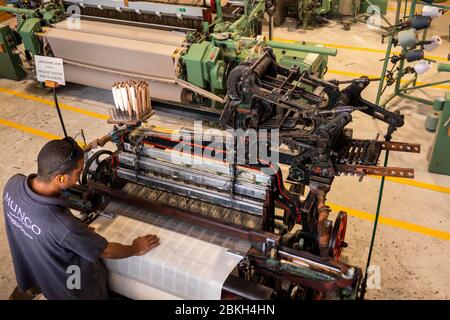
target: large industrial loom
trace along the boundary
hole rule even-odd
[[[86,151],[88,157],[80,184],[64,194],[70,206],[83,214],[83,219],[110,241],[127,242],[144,233],[156,233],[161,239],[161,246],[144,256],[115,261],[106,260],[111,289],[126,297],[140,299],[336,299],[354,299],[358,296],[362,275],[361,269],[340,261],[347,225],[347,213],[339,211],[333,223],[325,200],[335,177],[342,174],[395,176],[409,178],[414,176],[412,169],[379,167],[378,162],[383,151],[420,152],[418,145],[390,141],[392,133],[404,123],[399,113],[387,111],[360,97],[371,81],[365,77],[349,81],[323,81],[329,55],[336,55],[336,51],[312,44],[275,42],[260,36],[262,14],[274,4],[268,1],[230,1],[224,6],[221,2],[183,1],[161,1],[72,0],[46,2],[32,8],[1,7],[0,11],[15,13],[18,23],[14,31],[5,25],[1,29],[0,71],[3,77],[20,80],[33,70],[33,54],[63,58],[66,81],[108,89],[116,83],[130,79],[149,82],[152,104],[162,101],[169,103],[169,108],[177,106],[211,110],[220,116],[220,127],[237,132],[256,132],[256,137],[232,135],[233,145],[186,129],[177,137],[149,126],[144,119],[115,119],[112,132],[90,144]],[[354,112],[362,112],[387,124],[386,140],[355,140],[348,126]],[[270,154],[281,144],[288,149],[274,162],[253,151],[255,143]],[[95,148],[108,142],[115,144],[113,150]],[[29,68],[21,62],[18,51],[28,59]],[[77,5],[80,11],[74,17],[71,5]],[[193,160],[193,164],[183,160],[187,153]],[[283,176],[282,170],[285,166],[289,171]]]
[[[403,124],[403,116],[396,112],[387,111],[361,98],[361,92],[371,82],[367,77],[348,81],[326,81],[315,77],[297,67],[287,68],[277,63],[271,48],[266,48],[261,57],[238,65],[228,77],[226,103],[220,119],[222,128],[256,132],[256,141],[249,136],[232,135],[232,139],[241,141],[239,148],[216,137],[204,136],[186,128],[176,135],[156,129],[142,121],[116,121],[114,131],[88,145],[89,156],[80,183],[65,195],[72,207],[83,213],[87,222],[100,220],[98,231],[111,239],[128,239],[137,230],[155,230],[165,236],[168,229],[172,233],[166,240],[187,237],[174,244],[176,254],[163,253],[163,249],[148,258],[122,264],[109,261],[107,265],[112,275],[113,290],[133,298],[166,298],[281,299],[354,299],[358,297],[362,275],[361,269],[340,261],[342,250],[346,245],[347,213],[340,211],[333,222],[330,218],[330,209],[326,204],[326,198],[335,176],[343,174],[392,176],[410,178],[414,176],[413,169],[377,166],[382,150],[417,153],[421,150],[419,145],[390,141],[392,133]],[[387,124],[386,140],[368,140],[354,139],[348,126],[354,112],[362,112]],[[254,142],[263,145],[269,155],[280,143],[290,150],[281,156],[278,163],[268,161],[260,151],[251,155]],[[203,283],[211,280],[210,269],[217,270],[216,278],[221,278],[214,294],[198,290],[208,286]],[[220,252],[204,256],[211,248],[203,248],[204,244],[216,246]],[[116,144],[114,150],[96,149],[108,142]],[[283,178],[281,164],[288,167],[287,179]],[[136,293],[136,287],[143,283],[150,288],[138,290],[142,295]],[[184,247],[194,239],[201,241],[192,247]],[[279,136],[279,141],[271,138],[274,129]],[[126,281],[127,276],[134,282],[133,286]],[[193,162],[183,160],[187,155]],[[202,271],[197,273],[195,263]]]
[[[145,80],[150,83],[152,99],[185,106],[203,107],[214,109],[223,107],[228,75],[233,68],[241,62],[259,57],[266,46],[271,46],[279,62],[288,67],[296,65],[322,78],[327,68],[327,56],[336,54],[336,50],[325,48],[321,45],[302,43],[285,43],[269,40],[261,36],[262,15],[273,5],[267,1],[232,1],[222,5],[220,1],[206,3],[199,1],[172,1],[168,4],[154,1],[86,0],[54,1],[43,3],[35,8],[0,7],[0,11],[16,14],[16,27],[0,26],[0,76],[18,81],[30,74],[34,74],[34,55],[51,56],[64,59],[65,81],[109,90],[115,82],[131,79]]]

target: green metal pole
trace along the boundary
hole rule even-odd
[[[386,51],[381,77],[377,94],[376,100],[376,104],[379,105],[383,88],[386,75],[387,69],[389,62],[389,58],[391,53],[393,37],[389,35],[388,41],[388,45]]]
[[[390,101],[396,97],[396,96],[393,92],[392,94],[387,97],[389,98],[386,98],[383,102],[379,104],[382,108],[386,108],[386,106]]]
[[[321,54],[319,55],[336,56],[337,54],[337,50],[335,49],[326,48],[322,47],[317,47],[313,45],[302,45],[293,43],[289,43],[274,41],[267,41],[267,44],[272,47],[275,48],[290,50],[303,52],[310,53]]]
[[[396,96],[401,95],[401,90],[403,90],[409,86],[409,85],[415,80],[411,79],[409,80],[399,88],[399,92],[394,92],[381,104],[384,108],[392,99],[394,99]]]
[[[222,20],[222,9],[221,0],[216,0],[216,19]]]
[[[416,8],[417,0],[412,0],[411,2],[411,6],[410,11],[409,18],[411,18],[415,15],[414,14]]]
[[[398,96],[401,97],[406,98],[410,100],[419,102],[426,105],[433,106],[433,102],[430,100],[425,99],[417,97],[407,94],[403,93],[399,93]]]
[[[403,72],[405,63],[405,59],[402,59],[400,62],[396,80],[395,85],[394,94],[398,95],[401,83],[402,78],[403,76]],[[402,49],[402,53],[400,53],[404,56],[406,52],[406,50],[405,49]]]
[[[4,6],[0,6],[0,12],[5,12],[13,14],[26,15],[33,14],[37,10],[19,8]]]
[[[384,188],[385,176],[382,176],[379,191],[377,206],[375,218],[369,250],[367,262],[365,272],[365,276],[362,285],[362,290],[361,294],[360,299],[364,299],[367,284],[368,270],[370,266],[371,259],[377,228],[381,207],[382,199]],[[387,149],[384,162],[384,167],[386,167],[388,163],[389,152]]]
[[[404,92],[412,90],[419,89],[432,86],[438,85],[450,82],[450,79],[446,80],[445,80],[437,82],[429,83],[421,85],[411,87],[401,88],[400,89],[401,92]]]
[[[403,15],[403,17],[406,17],[407,13],[407,10],[408,0],[405,0],[405,5]]]
[[[450,64],[439,63],[437,69],[440,72],[450,72]]]
[[[402,0],[397,0],[397,6],[396,10],[395,21],[394,25],[398,25],[400,20],[401,3]]]

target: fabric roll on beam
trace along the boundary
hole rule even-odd
[[[172,55],[178,47],[167,45],[144,41],[131,40],[109,36],[99,35],[92,33],[85,33],[76,31],[56,29],[51,29],[46,33],[46,37],[55,56],[56,57],[90,65],[114,70],[141,74],[169,79],[175,79],[175,69],[172,59]]]
[[[115,82],[133,79],[144,79],[150,82],[151,98],[181,103],[185,102],[185,91],[175,84],[176,72],[172,55],[182,44],[185,38],[183,34],[166,31],[87,21],[82,21],[79,30],[68,30],[65,20],[46,32],[46,36],[55,57],[62,58],[65,62],[65,71],[66,81],[109,90]]]
[[[113,278],[111,289],[118,293],[131,298],[149,299],[155,297],[159,299],[168,299],[173,296],[185,299],[197,300],[210,299],[216,300],[221,299],[224,282],[243,257],[233,253],[229,253],[227,248],[206,242],[190,236],[191,232],[185,229],[184,224],[180,224],[180,229],[188,232],[183,233],[170,230],[123,216],[117,216],[112,219],[101,217],[97,218],[92,225],[98,233],[105,237],[108,241],[129,244],[137,237],[155,233],[160,238],[160,245],[143,256],[136,256],[124,259],[103,259],[109,273],[109,279]],[[168,220],[168,224],[173,225],[176,221]]]
[[[181,300],[181,298],[145,284],[113,272],[108,273],[108,288],[112,291],[134,300]]]
[[[160,82],[162,81],[153,81],[148,78],[136,76],[132,76],[131,74],[122,74],[118,72],[106,71],[71,64],[67,61],[64,65],[64,69],[66,81],[83,85],[93,87],[109,90],[111,89],[115,82],[122,82],[130,80],[145,80],[149,81],[150,94],[151,99],[155,99],[180,103],[185,103],[187,100],[187,95],[186,90],[175,84]]]
[[[118,25],[97,21],[81,20],[78,25],[73,25],[69,22],[72,20],[65,20],[54,25],[54,29],[68,30],[78,32],[114,37],[115,38],[119,38],[149,42],[157,44],[162,44],[174,46],[180,46],[183,42],[185,40],[186,34],[182,32],[161,30],[124,25]]]

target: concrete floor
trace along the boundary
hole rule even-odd
[[[406,125],[394,134],[394,140],[421,143],[422,154],[411,154],[391,153],[389,166],[414,167],[416,175],[412,185],[390,181],[386,182],[381,214],[383,218],[379,226],[371,264],[378,267],[381,273],[380,288],[369,290],[365,298],[372,299],[450,299],[450,177],[428,173],[426,157],[434,135],[424,129],[425,116],[431,107],[398,98],[392,105],[406,115]],[[3,146],[0,156],[0,191],[9,177],[17,173],[29,174],[36,171],[36,157],[39,150],[51,135],[62,135],[56,112],[50,105],[51,95],[37,88],[32,80],[17,82],[0,79],[0,141]],[[355,25],[348,32],[334,22],[315,30],[296,30],[294,21],[287,21],[282,27],[275,30],[274,38],[311,41],[339,48],[338,56],[329,58],[329,71],[325,79],[347,79],[363,74],[378,76],[381,70],[384,46],[378,31],[370,30],[363,24]],[[367,177],[360,183],[356,177],[341,177],[336,179],[328,199],[335,212],[345,207],[350,214],[347,235],[348,248],[344,252],[343,260],[364,269],[367,257],[380,180],[375,178]],[[69,85],[60,90],[60,103],[105,115],[112,101],[111,92],[75,85]],[[70,134],[75,135],[81,128],[85,131],[88,141],[106,134],[111,128],[103,119],[63,108],[63,114]],[[15,286],[15,278],[5,233],[2,213],[0,221],[0,299],[6,299]],[[356,136],[362,138],[373,138],[377,133],[384,134],[385,126],[361,114],[356,114],[352,126]],[[450,15],[446,14],[434,22],[430,34],[439,34],[445,43],[431,54],[439,58],[441,63],[450,51],[448,32]],[[171,128],[190,127],[193,121],[160,113],[151,119],[151,123]],[[450,84],[422,90],[416,95],[430,98],[441,96],[450,89]],[[438,74],[435,69],[419,79],[423,82],[435,81],[448,78],[449,74]],[[374,99],[378,86],[372,83],[365,92],[365,98]],[[392,20],[393,11],[389,11],[388,17]],[[435,191],[430,185],[439,186]]]

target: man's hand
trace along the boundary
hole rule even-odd
[[[139,256],[143,255],[160,244],[159,239],[156,235],[148,235],[140,237],[139,237],[133,240],[132,246],[135,251],[135,256]]]
[[[139,256],[143,255],[160,244],[159,239],[156,235],[147,235],[140,237],[136,238],[131,245],[125,245],[118,243],[112,242],[108,242],[107,246],[101,255],[102,258],[117,259],[127,258],[133,256]]]

